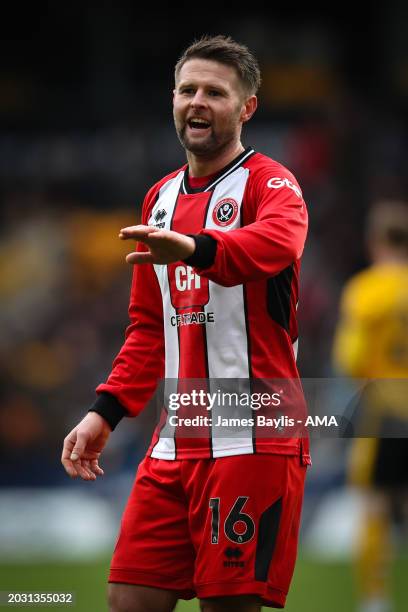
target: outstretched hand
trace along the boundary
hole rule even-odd
[[[109,425],[102,416],[95,412],[89,412],[82,420],[67,436],[64,441],[62,456],[61,461],[68,475],[75,479],[78,475],[84,480],[95,480],[97,476],[105,474],[99,465],[99,458],[111,432]]]
[[[195,241],[190,237],[174,231],[161,229],[155,227],[143,225],[138,225],[121,229],[118,237],[124,240],[131,239],[141,242],[150,249],[146,252],[134,252],[127,255],[126,260],[128,263],[135,264],[152,263],[157,264],[166,264],[182,260],[187,258],[193,254],[195,250]]]

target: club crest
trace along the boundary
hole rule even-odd
[[[230,198],[226,198],[219,201],[214,207],[212,217],[215,224],[219,226],[224,226],[231,225],[237,217],[238,211],[238,204],[234,199]]]

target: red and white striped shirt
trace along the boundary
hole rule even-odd
[[[142,223],[187,234],[212,237],[216,242],[216,252],[212,264],[205,268],[192,267],[181,261],[167,265],[135,265],[129,310],[131,321],[126,333],[126,340],[114,363],[108,381],[97,388],[97,393],[110,394],[132,416],[137,415],[152,397],[160,379],[299,379],[296,361],[298,335],[296,313],[298,298],[299,266],[307,231],[307,211],[298,183],[292,174],[279,163],[248,148],[206,184],[193,190],[189,183],[187,165],[162,179],[149,190],[143,204]],[[247,438],[213,437],[211,426],[202,428],[202,436],[190,438],[180,435],[178,428],[169,426],[169,412],[164,410],[148,451],[152,457],[171,460],[214,457],[259,452],[299,454],[308,462],[308,442],[299,438],[257,438],[255,427]],[[146,249],[139,243],[139,250]]]

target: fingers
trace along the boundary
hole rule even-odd
[[[148,243],[153,234],[162,231],[158,228],[149,226],[140,225],[136,226],[133,226],[121,229],[118,237],[124,240],[129,239],[133,239],[142,242]],[[151,252],[134,252],[127,255],[126,260],[128,264],[134,264],[155,263],[155,259]]]
[[[84,459],[82,460],[77,462],[73,462],[83,480],[96,480],[96,476],[91,469],[89,460]]]
[[[92,472],[96,475],[104,475],[104,470],[99,466],[97,458],[93,460],[91,460],[90,464],[90,468]]]
[[[89,459],[82,459],[74,462],[74,466],[77,471],[78,475],[84,480],[92,481],[96,480],[97,476],[101,476],[104,475],[104,471],[100,468],[97,459],[87,460]]]
[[[61,461],[67,473],[70,477],[75,478],[78,474],[76,469],[73,464],[71,460],[71,454],[75,444],[76,437],[74,432],[71,432],[64,440],[63,450],[61,458]]]
[[[65,438],[61,461],[68,475],[73,478],[80,477],[84,480],[91,481],[96,479],[97,475],[103,475],[103,470],[99,467],[97,459],[88,459],[86,456],[86,448],[89,436],[81,432],[74,430]]]
[[[123,240],[132,239],[142,241],[150,236],[149,235],[154,233],[160,231],[160,229],[153,226],[138,225],[136,226],[132,226],[121,229],[119,233],[119,238]]]
[[[126,262],[130,264],[136,264],[155,263],[155,259],[152,254],[153,253],[147,252],[132,252],[126,256]]]
[[[76,440],[69,459],[73,462],[77,461],[83,457],[89,439],[89,435],[77,430],[76,435]]]
[[[65,468],[68,474],[73,478],[79,477],[87,481],[91,481],[96,480],[97,475],[103,475],[104,473],[98,465],[96,460],[78,459],[74,461],[63,462]],[[96,461],[96,464],[93,462]]]
[[[156,228],[151,228],[147,226],[135,226],[132,228],[126,228],[122,230],[123,234],[129,230],[131,236],[149,247],[149,251],[138,251],[128,254],[126,258],[127,263],[132,264],[143,264],[150,263],[164,265],[184,259],[188,257],[194,253],[196,246],[193,238],[173,231]]]

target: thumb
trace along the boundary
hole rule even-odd
[[[86,446],[88,442],[89,435],[82,432],[78,432],[76,442],[70,457],[71,461],[77,461],[81,458],[85,451]]]
[[[129,253],[126,257],[126,262],[132,264],[155,263],[154,260],[153,255],[149,252],[131,252],[133,253]]]

